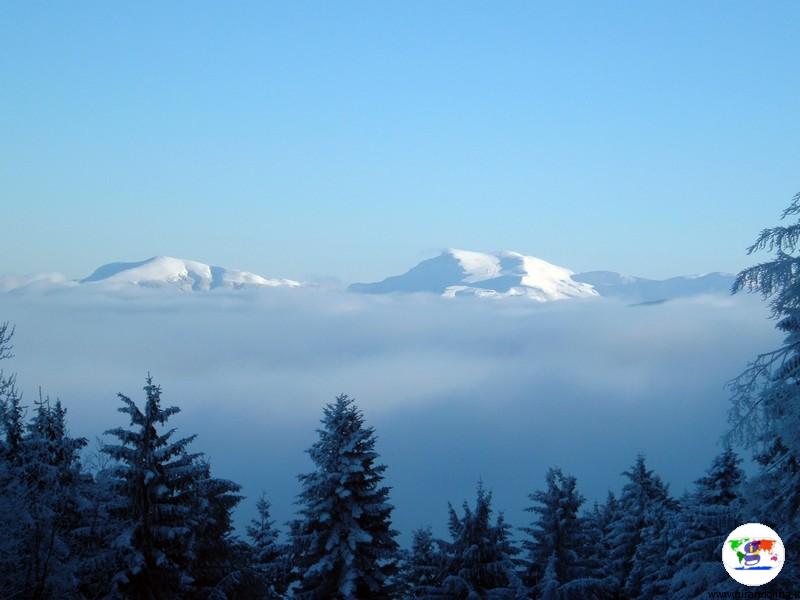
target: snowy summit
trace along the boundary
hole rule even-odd
[[[414,292],[436,293],[449,297],[466,295],[477,296],[518,296],[540,301],[547,301],[571,298],[589,298],[599,296],[592,285],[574,280],[572,271],[537,258],[514,252],[485,253],[455,249],[447,249],[438,256],[422,262],[403,275],[390,277],[378,283],[354,284],[349,288],[353,291],[367,293]]]
[[[100,283],[119,286],[130,285],[155,288],[174,287],[187,291],[206,291],[220,288],[237,289],[249,287],[277,287],[281,286],[294,287],[301,286],[299,282],[286,279],[269,279],[253,273],[204,264],[200,262],[164,256],[158,256],[140,262],[126,263],[112,263],[101,266],[79,283]]]
[[[680,276],[662,280],[650,279],[625,275],[611,271],[597,271],[578,273],[534,257],[512,252],[485,253],[464,250],[448,249],[436,257],[423,261],[404,274],[387,278],[377,283],[357,283],[350,286],[351,291],[371,294],[427,292],[449,297],[464,295],[498,297],[524,297],[543,302],[554,300],[577,298],[610,297],[633,303],[652,303],[684,297],[704,295],[728,295],[735,277],[731,274],[715,272],[701,275]]]

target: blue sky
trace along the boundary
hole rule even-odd
[[[332,275],[348,280],[369,280],[402,271],[446,245],[481,250],[515,249],[579,270],[605,268],[648,276],[737,269],[750,263],[743,250],[760,228],[771,224],[799,188],[800,4],[793,2],[668,2],[557,2],[169,3],[5,2],[0,5],[0,201],[4,225],[0,241],[0,272],[60,271],[82,277],[101,263],[168,254],[279,276],[303,278]]]

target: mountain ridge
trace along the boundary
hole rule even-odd
[[[421,262],[404,274],[387,278],[380,282],[372,283],[355,283],[348,287],[350,291],[375,294],[399,292],[432,292],[448,297],[469,295],[480,296],[521,296],[540,301],[547,301],[571,298],[586,298],[598,296],[591,285],[573,280],[571,271],[538,258],[511,251],[485,253],[449,248],[439,255]]]
[[[165,256],[155,256],[143,261],[108,263],[99,267],[87,277],[78,282],[82,284],[94,284],[101,283],[115,285],[133,284],[143,287],[158,287],[171,286],[186,290],[205,291],[222,288],[237,289],[248,287],[299,287],[301,283],[293,280],[262,277],[254,273],[207,264],[196,261]]]
[[[520,297],[542,302],[571,299],[615,298],[632,303],[654,303],[676,298],[710,294],[728,294],[735,275],[720,272],[674,277],[661,280],[626,275],[611,271],[593,271],[577,273],[539,258],[512,251],[485,252],[448,248],[436,256],[423,260],[403,274],[386,277],[379,282],[350,284],[346,289],[353,293],[382,294],[427,293],[447,297],[467,296],[500,298]],[[186,292],[203,292],[221,289],[233,290],[259,288],[297,288],[312,285],[289,279],[269,278],[253,273],[169,256],[155,256],[142,261],[106,263],[82,279],[69,279],[57,273],[23,276],[0,276],[0,292],[55,289],[88,286],[97,286],[107,289],[145,288],[158,289],[175,289]]]
[[[378,282],[351,284],[348,289],[353,292],[372,294],[411,293],[432,293],[449,297],[466,295],[500,297],[519,296],[543,302],[548,301],[575,298],[611,297],[631,302],[655,302],[696,295],[728,293],[735,275],[717,272],[700,275],[679,276],[663,280],[651,279],[621,274],[613,271],[596,271],[577,273],[538,258],[511,251],[485,253],[448,248],[437,256],[422,261],[403,274],[388,277]]]

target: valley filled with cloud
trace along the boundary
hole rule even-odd
[[[577,476],[579,488],[591,500],[601,500],[640,451],[678,494],[703,472],[719,448],[719,437],[725,430],[729,396],[723,384],[740,372],[757,350],[773,348],[779,341],[764,305],[753,296],[700,296],[651,305],[631,305],[608,298],[541,303],[516,298],[443,298],[431,295],[371,296],[324,289],[257,289],[187,294],[174,290],[130,288],[123,291],[84,286],[0,294],[0,319],[16,323],[15,356],[4,368],[17,372],[28,406],[39,389],[66,404],[71,432],[94,440],[106,429],[127,424],[115,394],[121,392],[140,402],[147,372],[163,387],[164,405],[179,405],[183,412],[171,421],[181,434],[199,433],[194,449],[207,452],[216,475],[240,482],[247,498],[236,511],[239,524],[252,517],[255,500],[263,490],[270,498],[279,524],[293,517],[298,474],[312,468],[304,451],[314,440],[323,405],[342,392],[355,397],[376,434],[396,510],[394,520],[405,541],[413,528],[431,523],[437,531],[446,520],[447,503],[470,497],[479,478],[495,493],[496,505],[515,526],[527,523],[527,494],[541,486],[547,467],[556,465]]]

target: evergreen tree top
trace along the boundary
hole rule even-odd
[[[743,290],[762,293],[762,297],[771,299],[770,306],[775,317],[795,311],[800,307],[800,295],[796,284],[800,275],[800,256],[796,255],[800,241],[800,217],[796,223],[763,229],[755,242],[747,249],[748,255],[760,251],[774,252],[775,256],[773,260],[760,263],[740,271],[732,289],[734,293]],[[793,197],[791,204],[782,212],[781,219],[800,216],[800,192]]]
[[[645,456],[639,453],[633,466],[622,473],[628,480],[624,485],[619,501],[623,506],[632,502],[641,507],[646,506],[652,502],[665,502],[669,504],[675,504],[669,495],[668,485],[652,470],[647,468]]]
[[[4,360],[13,358],[13,346],[11,342],[15,332],[15,328],[8,321],[0,323],[0,360]]]
[[[765,251],[774,252],[774,258],[740,271],[733,288],[733,293],[743,290],[757,292],[770,301],[772,316],[778,319],[776,327],[787,335],[780,348],[758,355],[741,374],[727,384],[733,396],[729,417],[732,427],[728,437],[744,443],[747,447],[767,450],[774,442],[776,436],[781,438],[791,453],[782,453],[781,461],[791,462],[791,454],[800,455],[800,438],[797,434],[800,414],[795,397],[797,393],[796,383],[800,376],[800,265],[800,194],[796,194],[781,218],[796,217],[797,222],[763,230],[748,252]]]
[[[144,410],[140,409],[134,401],[121,393],[117,396],[124,405],[117,410],[129,415],[132,429],[118,428],[108,430],[104,433],[117,437],[120,441],[119,445],[105,444],[101,450],[116,459],[132,463],[142,461],[148,462],[155,461],[162,463],[175,458],[174,466],[188,465],[202,456],[202,453],[187,454],[186,449],[197,436],[193,435],[171,442],[175,427],[159,434],[156,425],[164,425],[170,417],[180,412],[177,406],[161,408],[161,387],[153,383],[152,376],[148,373],[144,389],[146,396]]]
[[[376,464],[374,428],[364,426],[364,420],[353,399],[346,395],[339,395],[334,402],[326,405],[323,411],[322,428],[317,429],[318,439],[308,451],[316,470],[299,476],[303,488],[298,498],[303,519],[293,527],[293,536],[299,555],[296,567],[300,581],[295,596],[301,598],[380,598],[393,596],[391,578],[397,570],[396,561],[397,545],[394,539],[397,534],[391,527],[391,514],[393,507],[388,501],[389,488],[382,485],[382,474],[387,467]]]
[[[695,481],[697,498],[704,504],[728,506],[738,499],[738,487],[744,480],[744,473],[740,467],[741,458],[728,446],[724,451],[715,457],[710,467],[704,476]]]
[[[263,552],[274,549],[277,553],[277,540],[279,536],[279,532],[274,526],[275,522],[271,517],[271,504],[263,493],[259,498],[256,505],[257,513],[257,517],[251,521],[246,530],[248,536],[252,541],[258,552]]]
[[[500,514],[495,523],[491,522],[492,509],[491,504],[492,494],[484,489],[480,481],[477,487],[475,504],[472,508],[467,501],[463,502],[463,515],[459,515],[450,503],[449,508],[449,528],[452,539],[450,544],[440,543],[446,555],[444,578],[439,594],[443,597],[487,597],[486,594],[499,594],[491,597],[510,597],[512,586],[518,582],[512,557],[518,552],[509,539],[509,528]]]

